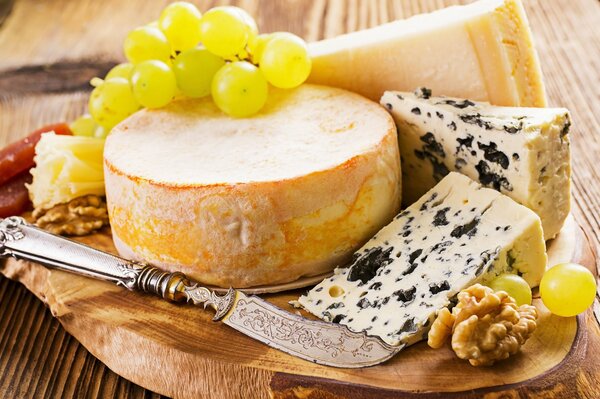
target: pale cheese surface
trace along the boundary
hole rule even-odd
[[[216,107],[210,97],[198,100],[179,100],[162,109],[140,111],[115,128],[106,141],[106,157],[111,166],[139,178],[171,185],[201,185],[275,181],[294,178],[341,165],[357,155],[375,148],[387,133],[389,121],[384,118],[371,118],[373,111],[379,107],[354,94],[331,88],[324,90],[318,86],[306,85],[298,90],[271,90],[267,104],[263,110],[254,117],[237,119],[226,116]]]

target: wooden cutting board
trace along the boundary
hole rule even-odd
[[[270,348],[222,324],[211,322],[212,313],[190,305],[173,304],[151,296],[131,292],[110,284],[58,271],[53,271],[29,262],[9,260],[0,270],[5,276],[19,281],[49,306],[52,313],[71,334],[111,369],[122,376],[148,389],[177,398],[204,396],[227,397],[262,397],[271,392],[274,397],[338,397],[342,396],[363,397],[394,397],[399,394],[422,397],[458,395],[462,397],[480,396],[483,392],[565,390],[575,394],[585,387],[573,383],[572,378],[577,369],[597,366],[585,361],[586,351],[593,353],[600,345],[598,324],[591,311],[578,317],[562,318],[549,313],[538,298],[534,301],[541,314],[538,329],[517,356],[492,367],[475,368],[455,356],[449,347],[434,351],[422,342],[402,352],[384,364],[364,369],[339,369],[316,365]],[[569,260],[585,264],[594,270],[594,262],[586,238],[570,217],[561,234],[549,244],[550,265]],[[97,248],[115,252],[109,230],[80,240]],[[263,296],[282,308],[294,311],[286,302],[299,296],[299,290]]]

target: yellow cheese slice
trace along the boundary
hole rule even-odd
[[[464,6],[456,6],[375,27],[310,44],[313,66],[309,81],[344,88],[378,101],[385,90],[411,91],[420,86],[425,86],[442,95],[487,101],[495,105],[542,107],[546,106],[546,98],[541,71],[525,12],[520,0],[483,0]]]
[[[106,140],[104,157],[107,203],[115,245],[121,255],[183,272],[204,283],[224,286],[244,287],[292,281],[302,276],[320,274],[348,261],[352,254],[397,213],[400,205],[400,159],[395,125],[392,118],[381,106],[358,95],[339,89],[313,85],[304,85],[294,90],[270,90],[268,101],[263,110],[252,118],[236,119],[223,115],[210,98],[175,101],[162,109],[140,111],[117,126]]]

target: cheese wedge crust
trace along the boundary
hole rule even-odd
[[[480,0],[464,6],[455,6],[401,20],[364,30],[309,44],[313,64],[309,82],[330,85],[353,91],[377,101],[385,90],[409,91],[420,86],[427,86],[439,95],[443,95],[487,101],[497,105],[543,107],[547,103],[540,65],[525,12],[520,0]]]
[[[222,286],[245,287],[292,281],[304,276],[323,273],[348,260],[350,256],[398,212],[400,201],[400,167],[396,128],[390,115],[377,104],[348,91],[316,85],[304,85],[294,90],[271,90],[265,108],[253,118],[233,119],[220,112],[210,98],[195,100],[179,100],[159,110],[145,110],[138,112],[116,127],[106,141],[104,157],[107,202],[115,245],[121,255],[183,272],[206,284]]]
[[[533,287],[538,285],[546,266],[547,260],[540,219],[534,212],[492,189],[484,188],[464,175],[452,172],[420,199],[398,215],[357,252],[351,267],[336,269],[333,277],[326,279],[299,299],[299,304],[310,312],[323,319],[344,324],[354,331],[366,331],[370,334],[378,336],[391,345],[410,345],[427,337],[427,333],[438,311],[450,305],[458,292],[477,282],[485,282],[504,272],[519,274]]]
[[[570,187],[571,173],[569,131],[571,124],[569,110],[561,108],[500,107],[464,99],[432,96],[432,92],[426,89],[419,89],[415,93],[401,92],[386,92],[380,100],[394,118],[398,127],[403,176],[403,199],[405,203],[412,203],[434,186],[448,171],[457,171],[470,177],[488,187],[494,188],[537,213],[542,221],[545,239],[551,239],[559,232],[570,211]]]

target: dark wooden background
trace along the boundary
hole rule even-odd
[[[155,19],[166,1],[126,0],[28,0],[0,1],[0,147],[44,124],[64,120],[70,121],[84,111],[89,89],[87,83],[92,76],[101,76],[113,65],[123,59],[121,48],[123,39],[128,30]],[[551,105],[570,108],[573,118],[574,216],[590,239],[596,255],[600,246],[600,2],[593,0],[524,0],[541,60]],[[7,398],[112,398],[153,398],[159,396],[120,378],[92,356],[73,338],[67,334],[42,303],[20,285],[0,276],[0,397]],[[433,10],[447,5],[469,2],[456,0],[241,0],[231,2],[245,8],[255,16],[262,31],[289,30],[311,41]],[[202,10],[228,1],[195,1]]]

